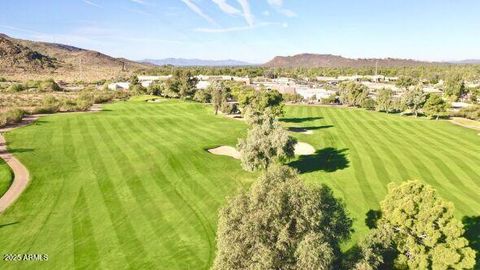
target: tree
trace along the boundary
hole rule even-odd
[[[465,94],[466,91],[464,82],[462,78],[459,74],[453,74],[455,75],[450,75],[445,82],[444,93],[445,97],[452,100],[452,101],[456,101]]]
[[[179,81],[178,85],[179,95],[182,98],[191,98],[195,94],[196,88],[198,81],[188,70],[187,72],[179,73],[175,79]]]
[[[378,111],[382,111],[388,113],[392,111],[394,102],[393,99],[393,90],[384,88],[379,90],[377,94],[376,105],[376,110]]]
[[[375,100],[374,100],[371,98],[367,98],[362,102],[361,107],[366,109],[369,110],[374,110],[376,108],[376,104]]]
[[[294,147],[297,142],[295,138],[289,136],[287,130],[286,132],[274,117],[270,109],[268,109],[262,113],[250,110],[246,114],[246,119],[250,125],[246,139],[240,139],[237,146],[241,155],[241,163],[243,168],[248,171],[253,171],[263,169],[267,169],[272,163],[279,162],[284,162],[294,157]]]
[[[402,76],[397,80],[396,85],[397,87],[402,88],[405,90],[408,90],[409,88],[417,83],[416,80],[411,77],[406,76]]]
[[[282,95],[276,90],[268,90],[264,89],[256,90],[252,88],[248,88],[243,91],[235,94],[241,108],[245,111],[248,109],[259,112],[264,112],[268,107],[272,113],[276,116],[283,116],[283,108],[284,108]]]
[[[426,101],[426,94],[425,94],[421,85],[417,85],[415,88],[407,90],[403,95],[402,98],[402,104],[406,107],[411,110],[411,112],[415,114],[415,117],[418,117],[418,111],[422,108]]]
[[[464,231],[462,223],[454,217],[454,208],[453,204],[442,199],[433,188],[418,181],[409,181],[398,185],[393,184],[389,185],[389,192],[381,203],[381,217],[378,223],[378,229],[374,231],[376,235],[371,236],[371,246],[375,246],[382,242],[387,243],[391,240],[393,246],[397,252],[395,263],[396,268],[403,269],[407,267],[411,269],[472,269],[475,263],[475,251],[468,246],[468,241],[463,237]],[[376,251],[381,253],[383,246]],[[384,230],[380,234],[378,230]]]
[[[343,203],[334,197],[332,191],[325,185],[314,188],[307,188],[293,169],[285,166],[281,167],[273,166],[252,185],[251,189],[228,200],[227,204],[220,212],[217,235],[217,255],[215,259],[213,269],[218,270],[227,269],[231,270],[240,269],[302,269],[306,270],[315,269],[333,269],[338,261],[341,254],[339,244],[350,237],[352,221],[347,215]]]
[[[340,101],[344,104],[349,106],[353,106],[360,107],[361,105],[368,96],[369,92],[368,88],[365,85],[354,82],[347,82],[349,83],[344,83],[340,84]]]
[[[207,89],[203,89],[205,90],[198,90],[196,91],[194,96],[193,99],[194,100],[198,102],[205,103],[210,103],[212,99],[212,97],[210,91]]]
[[[438,120],[440,116],[443,116],[447,114],[447,103],[442,99],[440,95],[437,95],[434,94],[430,95],[425,104],[423,109],[425,114],[433,119],[434,117]]]
[[[220,109],[221,112],[223,107],[224,108],[228,102],[228,96],[229,98],[228,90],[224,85],[222,82],[214,82],[209,88],[210,93],[211,91],[211,98],[215,112],[216,115]]]

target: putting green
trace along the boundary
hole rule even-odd
[[[242,122],[213,115],[211,108],[199,104],[168,100],[157,104],[138,101],[107,105],[102,113],[57,115],[42,118],[34,125],[16,130],[6,135],[10,147],[31,172],[32,180],[29,187],[16,204],[0,217],[0,253],[46,253],[50,259],[46,262],[0,262],[0,269],[66,269],[104,268],[111,269],[209,269],[215,253],[215,232],[218,208],[223,204],[225,197],[249,185],[257,175],[242,171],[238,160],[210,154],[204,150],[221,145],[235,145],[237,138],[245,135],[246,126]],[[285,125],[313,130],[312,135],[293,133],[299,140],[311,144],[319,151],[316,155],[295,160],[290,164],[303,172],[302,177],[310,184],[326,183],[344,200],[355,222],[354,240],[364,234],[366,213],[371,209],[378,209],[378,203],[386,193],[386,185],[390,182],[411,179],[420,179],[436,187],[444,197],[454,202],[459,217],[480,215],[480,174],[480,137],[474,132],[447,122],[408,118],[358,110],[318,107],[288,106]]]

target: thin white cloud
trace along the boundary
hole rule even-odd
[[[282,7],[283,5],[283,0],[267,0],[268,3],[272,6]]]
[[[216,22],[210,17],[206,14],[194,3],[190,0],[181,0],[189,9],[212,24],[216,24]]]
[[[242,13],[238,9],[228,4],[226,0],[212,0],[223,12],[232,15],[236,15]]]
[[[243,16],[249,26],[252,27],[254,24],[254,17],[251,11],[250,5],[248,0],[237,0],[240,5],[241,5],[243,13]]]
[[[87,0],[83,0],[81,1],[88,5],[100,8],[101,6],[91,1]]]
[[[272,22],[264,22],[262,23],[257,24],[250,26],[242,26],[238,27],[222,28],[198,28],[193,31],[199,32],[208,33],[222,33],[237,32],[250,30],[263,27],[275,25],[285,27],[285,24]]]
[[[296,17],[297,15],[294,11],[287,9],[283,7],[283,0],[267,0],[268,4],[278,12],[278,13],[283,15],[287,17]]]
[[[129,0],[132,2],[142,5],[146,5],[146,2],[143,0]]]

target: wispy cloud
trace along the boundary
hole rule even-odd
[[[209,16],[202,11],[202,9],[190,0],[181,0],[188,8],[198,15],[206,20],[212,24],[216,24],[216,22]]]
[[[142,5],[146,5],[146,2],[143,0],[129,0],[132,2]]]
[[[85,4],[99,8],[101,7],[101,6],[91,1],[87,0],[83,0],[81,1],[85,3]]]
[[[283,0],[267,0],[268,4],[274,8],[277,12],[285,16],[290,17],[296,17],[297,15],[294,11],[284,8],[283,5],[284,4]]]
[[[261,23],[250,26],[231,27],[227,28],[199,28],[195,29],[196,32],[211,33],[220,33],[237,32],[250,30],[263,27],[272,26],[280,26],[285,27],[289,26],[284,23],[266,22],[262,22],[264,23]]]
[[[240,4],[242,8],[243,16],[249,26],[252,27],[254,24],[254,17],[251,11],[250,5],[248,0],[237,0],[239,4]]]
[[[226,0],[212,0],[223,12],[232,15],[236,15],[242,13],[238,9],[228,4]]]

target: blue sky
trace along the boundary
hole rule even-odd
[[[328,53],[357,58],[376,57],[393,57],[429,60],[480,59],[480,1],[475,0],[302,0],[61,0],[0,0],[0,31],[14,37],[63,43],[100,51],[114,56],[134,59],[175,57],[213,59],[234,59],[257,63],[262,63],[277,55],[292,55],[298,53]]]

